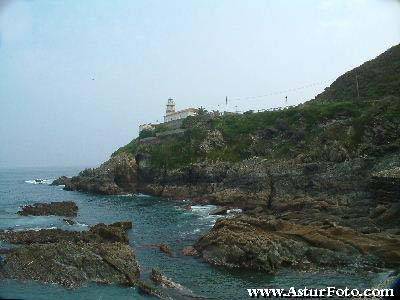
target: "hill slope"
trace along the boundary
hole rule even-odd
[[[359,94],[361,99],[369,99],[373,100],[380,99],[387,96],[400,96],[400,44],[389,49],[374,59],[369,61],[337,78],[325,91],[317,96],[315,100],[332,101],[342,101],[357,98],[356,75],[357,75],[359,86]]]

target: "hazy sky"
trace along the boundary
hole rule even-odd
[[[115,150],[137,136],[138,124],[162,120],[167,97],[175,97],[178,108],[203,106],[207,109],[224,108],[225,95],[231,98],[262,95],[315,83],[324,83],[314,87],[287,94],[290,105],[310,99],[332,82],[334,78],[400,42],[400,2],[393,0],[324,0],[318,1],[246,0],[180,1],[80,0],[61,1],[31,0],[0,0],[0,167],[27,166],[93,166],[105,160]],[[285,94],[245,100],[230,101],[229,109],[246,110],[282,106]]]

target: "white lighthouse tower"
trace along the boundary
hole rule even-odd
[[[175,113],[175,103],[173,99],[171,98],[169,98],[166,106],[166,116],[168,116],[174,113]]]

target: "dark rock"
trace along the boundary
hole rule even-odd
[[[228,208],[226,207],[221,207],[217,208],[209,212],[209,215],[226,215],[228,210]]]
[[[258,214],[262,213],[265,209],[263,207],[259,206],[258,206],[253,209],[249,209],[251,210],[246,211],[246,213],[254,214]]]
[[[376,233],[380,232],[380,229],[378,227],[374,226],[365,226],[367,227],[362,227],[359,231],[362,233],[367,234],[372,233]]]
[[[153,297],[160,299],[168,299],[157,289],[151,285],[140,280],[137,285],[138,290],[139,294],[140,294]]]
[[[382,203],[390,203],[397,202],[400,198],[400,167],[384,170],[383,170],[374,174],[371,178],[369,186],[377,202]]]
[[[126,233],[126,229],[119,225],[126,222],[119,222],[113,224],[107,225],[100,223],[91,227],[89,231],[70,231],[58,229],[45,229],[37,230],[15,231],[0,231],[0,240],[4,240],[12,244],[20,244],[27,245],[37,243],[41,244],[56,243],[63,241],[73,242],[73,243],[81,241],[102,243],[111,242],[116,242],[127,243],[128,238]]]
[[[385,228],[393,227],[394,228],[399,228],[400,224],[400,203],[393,203],[385,212],[379,215],[375,220],[380,225]]]
[[[339,226],[326,228],[321,226],[301,225],[276,219],[270,216],[259,217],[245,216],[241,216],[217,221],[212,230],[204,236],[195,244],[195,248],[206,261],[212,264],[234,268],[240,267],[264,271],[268,273],[274,273],[284,266],[298,269],[333,268],[355,265],[373,266],[378,265],[387,267],[400,265],[400,237],[377,233],[363,234],[349,228]]]
[[[129,240],[127,235],[126,230],[132,228],[131,225],[129,228],[129,222],[124,222],[126,223],[125,225],[121,225],[121,223],[108,225],[101,223],[95,225],[90,228],[89,232],[94,234],[100,237],[104,240],[112,242],[119,242],[127,244],[129,243]]]
[[[158,246],[160,251],[171,257],[173,256],[173,254],[172,250],[170,246],[165,244],[159,244]]]
[[[77,223],[73,220],[69,219],[63,219],[63,221],[69,225],[74,225]]]
[[[27,245],[37,243],[44,244],[51,243],[55,243],[63,241],[78,242],[83,238],[84,232],[79,232],[67,231],[59,229],[42,229],[37,231],[33,230],[19,231],[14,231],[0,232],[0,240],[4,240],[12,244],[23,244]]]
[[[57,229],[45,229],[37,231],[0,232],[0,239],[5,240],[13,244],[20,244],[20,246],[5,254],[5,261],[0,271],[0,277],[21,280],[35,280],[45,283],[53,283],[68,287],[78,287],[87,282],[92,282],[106,284],[113,284],[136,285],[139,277],[139,269],[133,249],[126,242],[126,237],[122,235],[127,226],[121,226],[120,222],[117,226],[100,224],[93,226],[88,232],[76,232]]]
[[[153,282],[158,286],[165,288],[166,294],[169,296],[171,296],[170,299],[207,299],[200,296],[194,294],[192,291],[178,283],[175,282],[171,279],[167,277],[158,270],[154,269],[152,269],[151,275],[150,277]]]
[[[73,217],[77,215],[78,207],[74,202],[70,201],[65,201],[61,202],[41,203],[36,203],[32,205],[23,206],[22,211],[18,211],[19,216],[20,215],[26,216],[31,215],[40,216],[53,215],[62,216]]]
[[[72,179],[65,176],[62,176],[52,182],[51,185],[56,186],[61,185],[65,185],[69,183],[70,183],[71,180]]]
[[[132,221],[119,221],[121,222],[117,222],[110,224],[110,226],[122,228],[120,229],[124,230],[128,230],[133,228],[133,224]]]
[[[7,255],[5,264],[0,272],[7,278],[22,280],[35,280],[46,283],[53,283],[69,287],[77,287],[86,282],[93,282],[107,284],[115,283],[120,284],[133,285],[139,276],[139,268],[137,264],[133,250],[127,245],[119,243],[97,244],[99,243],[86,243],[82,242],[74,243],[63,241],[64,242],[45,244],[33,244],[18,248],[14,251]]]
[[[165,287],[181,290],[184,290],[184,287],[179,284],[174,282],[170,279],[164,275],[158,270],[152,268],[151,279],[155,284],[164,286]]]

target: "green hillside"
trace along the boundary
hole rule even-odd
[[[371,61],[369,61],[337,78],[325,91],[317,96],[315,100],[334,101],[344,101],[357,98],[357,86],[356,75],[358,79],[359,89],[359,95],[361,99],[369,99],[373,100],[380,99],[387,96],[400,96],[400,44],[391,48]]]

